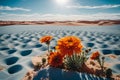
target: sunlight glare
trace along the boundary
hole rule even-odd
[[[67,4],[69,0],[56,0],[57,3],[62,5]]]

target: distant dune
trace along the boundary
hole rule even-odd
[[[78,20],[80,21],[0,21],[0,26],[14,25],[62,25],[75,26],[79,26],[92,25],[100,26],[103,25],[101,26],[108,25],[116,25],[120,24],[120,20],[104,20],[90,21],[82,21]]]

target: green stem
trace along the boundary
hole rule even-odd
[[[102,72],[104,72],[103,67],[104,61],[101,62],[100,58],[97,59],[97,60],[101,68]]]
[[[46,42],[46,43],[48,46],[48,54],[50,52],[49,47],[50,49],[50,41]]]
[[[101,65],[103,71],[104,69],[103,70],[104,67],[104,58],[102,58],[102,64]]]
[[[99,57],[97,60],[101,68],[101,62]]]
[[[50,49],[50,44],[48,44],[48,54],[50,52],[49,47]]]

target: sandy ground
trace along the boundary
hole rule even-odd
[[[5,67],[1,65],[0,66],[0,71],[4,69]]]
[[[105,27],[99,26],[101,27],[91,26],[52,26],[26,25],[14,25],[12,26],[0,27],[0,65],[4,66],[6,68],[0,71],[0,79],[5,80],[21,80],[25,76],[27,72],[32,71],[33,71],[34,67],[35,64],[33,64],[34,60],[39,61],[35,59],[32,57],[39,55],[41,56],[42,55],[47,52],[47,47],[45,44],[41,44],[38,39],[45,35],[51,35],[54,37],[52,41],[51,42],[50,49],[54,49],[53,48],[56,44],[59,38],[72,35],[76,36],[80,38],[84,46],[92,48],[92,52],[93,51],[99,50],[101,53],[102,56],[103,54],[106,58],[105,59],[106,63],[105,65],[113,70],[113,74],[119,74],[120,74],[120,32],[119,33],[120,28],[119,25],[115,26],[109,26]],[[43,73],[45,71],[47,70],[43,69]],[[120,76],[118,75],[117,76],[116,78]],[[91,67],[93,66],[91,65],[90,65]],[[73,75],[72,73],[71,76]]]
[[[101,69],[97,61],[89,59],[88,59],[86,63],[87,67],[88,67],[89,71],[87,71],[88,73],[93,74],[95,74],[96,76],[96,70],[97,72],[101,70]],[[46,60],[48,56],[47,55],[49,54],[44,54],[44,55],[32,57],[32,62],[34,65],[35,66],[38,62],[41,63],[42,58],[46,58]],[[32,80],[37,73],[37,71],[31,70],[33,71],[28,71],[23,79],[24,80]],[[112,78],[115,80],[119,80],[120,78],[120,74],[112,74]],[[104,68],[108,68],[108,66],[112,66],[117,63],[110,63],[105,62],[104,64]],[[117,56],[113,54],[108,54],[110,55],[104,55],[107,56],[110,58],[119,58]],[[48,79],[49,80],[47,77],[46,80]],[[120,62],[116,62],[118,63]],[[43,66],[43,68],[44,68],[44,67]],[[42,69],[42,68],[41,67],[41,69]],[[105,76],[104,75],[104,77],[105,77]],[[95,72],[95,73],[94,73],[94,72]]]

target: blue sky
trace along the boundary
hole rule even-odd
[[[117,19],[120,19],[120,0],[0,0],[0,20],[33,20],[92,20],[109,19],[113,20]]]

